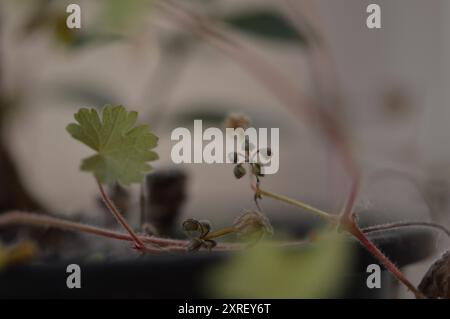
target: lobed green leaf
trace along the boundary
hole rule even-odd
[[[93,173],[98,180],[103,183],[112,183],[117,182],[124,185],[129,185],[133,183],[138,183],[142,181],[145,173],[149,172],[153,168],[147,163],[158,159],[158,154],[151,150],[157,146],[158,138],[152,133],[147,125],[135,126],[138,117],[138,113],[133,111],[128,111],[122,106],[116,106],[106,105],[102,111],[101,118],[96,109],[81,108],[74,116],[77,123],[72,123],[67,126],[67,130],[72,137],[88,146],[97,153],[83,160],[81,166],[81,170]]]

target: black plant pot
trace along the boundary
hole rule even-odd
[[[207,295],[204,284],[205,273],[211,268],[224,262],[228,257],[228,253],[214,253],[199,252],[199,253],[141,257],[136,259],[120,261],[100,262],[84,262],[77,260],[47,263],[36,263],[18,266],[0,272],[0,298],[195,298],[212,297]],[[400,267],[416,262],[430,255],[433,248],[434,237],[430,231],[416,229],[387,234],[371,236],[385,254],[389,257]],[[391,275],[383,271],[383,284],[381,289],[368,289],[366,285],[367,274],[366,269],[367,265],[378,262],[361,246],[355,242],[357,253],[353,267],[345,276],[346,285],[339,298],[386,298],[391,297],[392,286],[387,283],[393,279]],[[79,264],[82,270],[82,289],[68,289],[66,285],[67,275],[66,271],[67,265],[73,263]],[[299,247],[299,249],[309,249],[312,247]]]

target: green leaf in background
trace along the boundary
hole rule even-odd
[[[146,10],[150,9],[153,1],[151,0],[103,0],[102,5],[100,18],[103,24],[107,24],[110,28],[117,29],[121,29],[127,27],[131,23],[136,21],[145,16]]]
[[[336,296],[343,284],[344,274],[348,273],[347,266],[350,266],[350,250],[343,235],[326,233],[320,235],[318,240],[311,244],[289,249],[281,249],[268,244],[261,244],[251,249],[241,252],[235,256],[225,265],[213,270],[207,278],[208,286],[214,297],[225,298],[324,298]]]
[[[185,127],[190,126],[194,123],[194,120],[202,120],[204,126],[212,126],[219,127],[223,124],[224,120],[229,112],[226,108],[222,108],[219,106],[211,104],[211,107],[204,107],[195,109],[195,106],[188,105],[188,106],[184,108],[188,111],[182,111],[177,113],[173,116],[173,120],[176,125]]]
[[[252,126],[256,128],[271,127],[280,127],[284,125],[284,120],[281,116],[269,111],[265,112],[262,110],[266,108],[266,105],[240,104],[233,101],[229,101],[225,99],[221,99],[217,100],[201,100],[179,105],[176,106],[176,111],[172,114],[170,116],[171,125],[176,126],[191,127],[195,120],[203,120],[203,127],[223,127],[226,119],[231,113],[242,113],[251,118]],[[152,118],[156,118],[158,116],[152,116]]]
[[[138,114],[137,112],[129,112],[122,106],[112,106],[108,105],[103,108],[101,119],[96,109],[90,109],[82,108],[75,114],[75,118],[78,123],[72,123],[67,126],[67,130],[71,136],[85,144],[97,152],[96,154],[83,160],[81,167],[82,171],[92,172],[101,183],[111,183],[118,182],[124,185],[128,185],[132,183],[138,183],[142,181],[145,173],[151,170],[151,166],[147,162],[158,159],[157,153],[150,150],[157,146],[158,139],[149,129],[147,125],[135,126]]]
[[[32,7],[30,14],[27,16],[26,21],[22,27],[23,35],[30,36],[35,32],[41,30],[46,30],[51,32],[56,44],[69,49],[81,49],[91,45],[100,45],[111,44],[125,39],[125,36],[114,30],[105,30],[97,29],[92,26],[85,26],[81,29],[68,29],[66,23],[67,17],[66,8],[70,1],[54,0],[35,0],[26,2],[28,7]],[[105,3],[112,7],[114,1],[108,0]],[[134,1],[122,1],[122,3],[131,3]],[[107,16],[110,10],[105,9]]]
[[[296,29],[285,17],[275,10],[267,9],[256,9],[251,11],[244,11],[229,16],[224,19],[224,22],[241,31],[253,35],[269,40],[277,40],[300,45],[307,45],[306,37],[296,30]]]

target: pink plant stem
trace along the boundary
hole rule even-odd
[[[46,227],[52,227],[65,230],[78,231],[119,240],[134,241],[133,237],[129,235],[100,228],[69,221],[53,217],[29,213],[17,212],[10,212],[0,216],[0,226],[23,225],[28,225]],[[403,283],[414,293],[417,298],[425,297],[412,285],[395,265],[366,237],[356,225],[347,230],[352,234],[375,256],[381,261],[385,266],[397,279]],[[188,241],[151,237],[139,236],[139,241],[159,245],[164,247],[145,247],[144,253],[161,253],[171,251],[182,251],[186,252],[186,248],[188,245]],[[245,245],[239,244],[219,244],[214,250],[221,251],[240,250],[245,248]],[[274,245],[278,247],[284,247],[295,246],[305,244],[305,241],[287,242],[275,243]]]
[[[112,231],[97,227],[74,222],[64,220],[58,218],[30,213],[18,212],[9,212],[11,213],[6,213],[0,216],[0,226],[21,225],[27,225],[43,227],[50,227],[63,230],[76,231],[92,234],[113,239],[128,241],[133,241],[132,237],[126,234]],[[156,238],[140,237],[141,241],[147,242],[152,244],[164,246],[167,245],[177,245],[178,243],[168,240],[160,239]],[[161,248],[154,247],[154,248],[147,247],[148,252],[157,253],[163,252]]]
[[[356,174],[351,177],[351,187],[349,195],[346,201],[344,209],[341,215],[341,219],[345,220],[346,219],[351,218],[351,217],[357,197],[360,185],[360,179],[359,174],[355,172],[355,173]]]
[[[391,262],[389,258],[379,250],[379,249],[361,230],[357,224],[354,222],[350,225],[348,225],[347,230],[360,241],[361,244],[374,256],[402,283],[414,294],[416,298],[420,299],[424,299],[425,297],[404,275],[393,262]]]
[[[353,214],[348,218],[344,215],[345,218],[336,219],[332,218],[334,216],[296,200],[270,192],[259,189],[258,191],[252,184],[253,189],[261,194],[287,203],[306,210],[307,211],[317,214],[324,218],[329,222],[338,226],[338,228],[350,233],[352,235],[373,255],[383,263],[387,269],[393,273],[395,277],[403,283],[419,298],[423,297],[418,291],[406,278],[401,272],[376,246],[364,233],[364,231],[360,229],[356,222]],[[439,227],[439,229],[449,232],[446,228],[443,229]],[[379,228],[387,227],[382,225]],[[388,226],[392,228],[392,224]],[[373,229],[377,230],[377,226]]]
[[[114,204],[109,198],[105,191],[101,182],[97,179],[96,179],[101,195],[103,201],[109,210],[120,224],[124,227],[127,232],[129,233],[133,240],[137,249],[140,250],[145,250],[145,245],[140,239],[119,211],[115,206]]]
[[[355,163],[352,153],[343,130],[339,124],[332,116],[303,94],[300,89],[274,66],[261,56],[258,51],[254,49],[238,36],[216,22],[201,16],[176,2],[168,0],[155,1],[155,5],[179,24],[190,29],[205,39],[212,45],[228,55],[243,66],[247,71],[277,98],[281,103],[303,119],[306,118],[317,124],[325,135],[336,148],[341,158],[343,164],[351,179],[351,189],[342,214],[342,218],[347,218],[351,215],[355,203],[360,181],[359,167]]]
[[[372,254],[380,260],[393,275],[410,289],[415,294],[417,298],[423,298],[423,296],[407,279],[402,273],[378,248],[372,241],[370,241],[356,223],[353,217],[353,211],[358,192],[360,185],[360,171],[356,164],[350,151],[346,146],[344,140],[338,139],[336,145],[340,150],[340,154],[346,167],[351,179],[351,188],[343,210],[340,216],[340,225],[349,225],[348,231],[360,241],[368,250]],[[306,31],[313,45],[315,39],[314,34],[311,30],[309,23],[306,22],[304,17],[300,10],[297,10],[296,6],[292,0],[284,0],[287,8],[286,12],[300,32]],[[331,59],[325,48],[321,42],[317,48],[322,57],[326,57],[317,65],[325,64],[324,62],[328,62],[328,66],[332,66]],[[332,74],[328,74],[330,78],[334,79],[334,84],[337,85],[335,70],[333,67]],[[382,230],[383,226],[373,228],[374,232],[378,229]],[[394,225],[384,225],[386,230]],[[448,229],[442,229],[447,233]],[[411,224],[405,223],[408,227]],[[313,53],[318,51],[311,50]]]
[[[188,10],[177,3],[168,0],[154,2],[157,6],[183,26],[189,28],[207,40],[213,45],[229,55],[246,68],[254,77],[286,106],[298,114],[298,110],[303,111],[299,114],[319,124],[325,135],[336,148],[343,164],[351,179],[351,188],[340,217],[340,224],[345,227],[351,226],[349,231],[376,257],[403,283],[418,297],[424,297],[406,278],[401,272],[361,231],[359,227],[353,220],[353,211],[360,185],[360,170],[353,157],[352,152],[343,130],[337,121],[327,112],[300,93],[298,88],[274,67],[262,58],[253,50],[237,37],[215,23]]]
[[[14,225],[24,225],[42,227],[50,227],[63,230],[86,233],[113,239],[127,241],[135,241],[130,235],[80,223],[69,221],[59,218],[31,213],[15,211],[0,215],[0,227],[4,227]],[[156,245],[159,247],[146,247],[146,252],[153,253],[162,253],[170,251],[186,251],[189,244],[189,242],[185,240],[162,238],[151,236],[138,236],[143,243]],[[239,244],[226,244],[220,243],[214,248],[218,250],[234,250],[239,249],[243,246]]]

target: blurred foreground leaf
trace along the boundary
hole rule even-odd
[[[37,255],[38,251],[37,246],[32,242],[28,241],[24,241],[10,247],[6,247],[0,244],[0,269],[4,267],[25,262],[30,260]]]
[[[292,44],[305,45],[307,44],[306,37],[297,31],[295,27],[281,14],[275,10],[265,9],[258,9],[256,10],[240,12],[229,16],[224,19],[224,22],[241,31],[253,35],[269,40],[275,40],[292,43]]]
[[[231,298],[323,298],[335,296],[342,285],[344,276],[350,263],[350,249],[344,235],[326,233],[321,235],[319,239],[312,244],[289,249],[282,249],[266,244],[261,244],[249,250],[244,251],[235,256],[225,265],[214,270],[208,278],[209,288],[214,297]]]
[[[152,168],[147,162],[157,160],[159,155],[151,150],[157,146],[158,139],[150,130],[148,125],[143,125],[135,126],[138,114],[139,113],[126,111],[123,106],[105,106],[100,117],[96,109],[90,109],[82,108],[74,115],[78,123],[72,123],[67,126],[67,131],[75,138],[88,146],[97,152],[96,154],[83,160],[81,168],[84,171],[92,172],[101,183],[111,183],[118,182],[123,185],[128,185],[132,183],[138,183],[142,181],[145,173],[150,171]]]
[[[153,1],[151,0],[103,0],[102,5],[102,10],[100,20],[103,23],[114,29],[121,29],[127,27],[131,23],[136,21],[140,18],[145,17],[146,11],[150,9]]]

